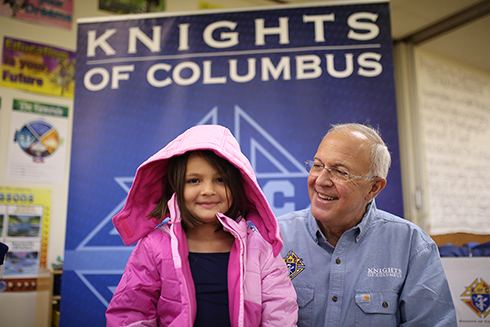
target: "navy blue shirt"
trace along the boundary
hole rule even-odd
[[[229,258],[230,253],[197,253],[189,252],[189,261],[196,292],[197,310],[196,319],[194,325],[196,327],[204,326],[225,327],[231,326],[230,322],[227,278],[227,274]]]

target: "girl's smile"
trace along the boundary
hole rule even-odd
[[[184,197],[186,206],[190,213],[205,223],[216,222],[216,213],[226,213],[232,204],[229,190],[225,185],[222,178],[217,171],[208,161],[198,154],[192,153],[188,159],[186,173],[186,181],[184,189]]]

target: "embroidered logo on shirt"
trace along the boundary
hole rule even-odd
[[[387,267],[383,268],[368,268],[367,271],[367,276],[370,277],[389,277],[402,278],[402,269],[398,268],[390,267]]]
[[[298,257],[293,251],[289,251],[284,260],[286,263],[288,269],[290,280],[294,279],[295,277],[305,269],[305,266],[301,258]]]
[[[461,295],[461,297],[471,297],[467,298],[461,299],[472,311],[481,318],[485,318],[489,315],[490,311],[490,289],[489,284],[485,282],[481,277],[479,282],[477,277],[470,286],[467,286],[465,291]]]

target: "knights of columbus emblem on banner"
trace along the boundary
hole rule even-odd
[[[284,260],[286,263],[288,270],[290,279],[292,280],[294,278],[301,272],[305,269],[305,266],[303,262],[293,251],[289,251]]]
[[[488,284],[482,278],[478,281],[477,277],[470,286],[467,286],[465,291],[461,295],[461,297],[471,297],[469,298],[462,298],[461,300],[470,308],[481,318],[485,318],[490,312],[490,288]]]

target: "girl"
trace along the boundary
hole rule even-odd
[[[150,158],[138,168],[124,208],[112,220],[126,246],[138,241],[106,313],[107,326],[295,326],[297,319],[296,295],[284,263],[279,254],[283,244],[277,222],[256,180],[252,167],[229,130],[218,125],[204,125],[190,128]]]

